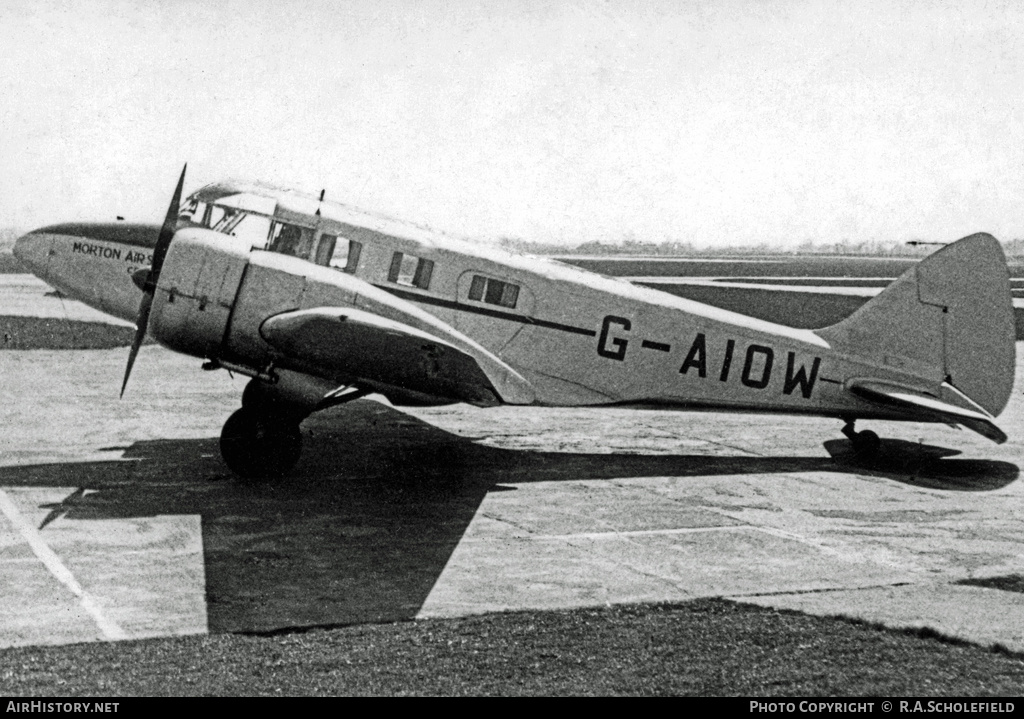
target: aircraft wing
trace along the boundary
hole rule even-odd
[[[483,405],[506,403],[527,403],[533,400],[533,388],[519,374],[482,348],[462,347],[435,334],[367,311],[346,307],[322,307],[287,312],[268,318],[261,326],[260,333],[267,342],[301,368],[317,368],[381,391],[381,387],[397,388],[404,392]]]
[[[938,421],[962,425],[999,444],[1007,441],[1007,435],[992,422],[993,417],[979,407],[974,410],[954,405],[929,395],[906,388],[882,382],[867,380],[855,380],[846,387],[853,394],[873,402],[902,410],[914,415],[919,415],[923,421]]]

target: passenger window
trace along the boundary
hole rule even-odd
[[[514,284],[474,274],[469,292],[468,299],[511,308],[516,308],[520,287]]]
[[[351,274],[354,274],[358,266],[362,247],[362,243],[344,238],[339,238],[333,248],[333,253],[330,260],[330,266],[336,269],[339,269]]]
[[[430,284],[434,262],[429,260],[405,254],[395,251],[389,272],[388,281],[400,284],[417,287],[423,289],[428,289]]]

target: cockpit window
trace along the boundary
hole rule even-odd
[[[210,227],[209,223],[212,206],[193,199],[185,206],[180,210],[178,218],[179,224],[195,227]]]
[[[233,207],[224,207],[216,204],[199,202],[192,199],[178,214],[179,228],[188,227],[200,227],[248,240],[251,245],[257,247],[265,246],[270,226],[270,217]]]
[[[211,219],[213,219],[213,224],[208,226],[215,231],[230,235],[245,216],[243,212],[228,208],[222,208],[218,206],[212,206],[213,211]]]
[[[268,251],[309,259],[311,253],[314,233],[312,229],[281,222],[276,222],[272,231]]]
[[[270,218],[262,215],[248,213],[240,211],[235,216],[226,226],[228,234],[248,241],[251,247],[265,248],[271,223]]]

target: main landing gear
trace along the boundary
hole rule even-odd
[[[873,457],[877,455],[880,449],[881,441],[879,437],[875,432],[868,430],[857,432],[854,429],[855,419],[844,418],[846,423],[842,429],[842,433],[850,440],[856,454],[865,457]]]
[[[289,385],[283,380],[276,384],[270,384],[255,378],[248,383],[242,395],[242,407],[231,415],[223,427],[220,439],[221,454],[228,467],[243,480],[280,478],[288,474],[298,461],[302,449],[301,422],[312,413],[356,400],[370,393],[369,389],[350,386],[343,386],[324,393],[323,387],[308,383],[295,382],[294,377]]]

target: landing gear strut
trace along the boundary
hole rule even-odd
[[[878,454],[881,442],[879,437],[875,432],[868,430],[857,432],[854,429],[855,419],[848,419],[844,418],[846,423],[842,429],[842,433],[850,440],[856,454],[866,457],[872,457]]]
[[[274,413],[244,406],[229,417],[223,428],[220,439],[220,448],[223,459],[231,470],[244,479],[265,478],[278,478],[288,473],[297,462],[301,453],[302,439],[298,421],[287,413]]]

